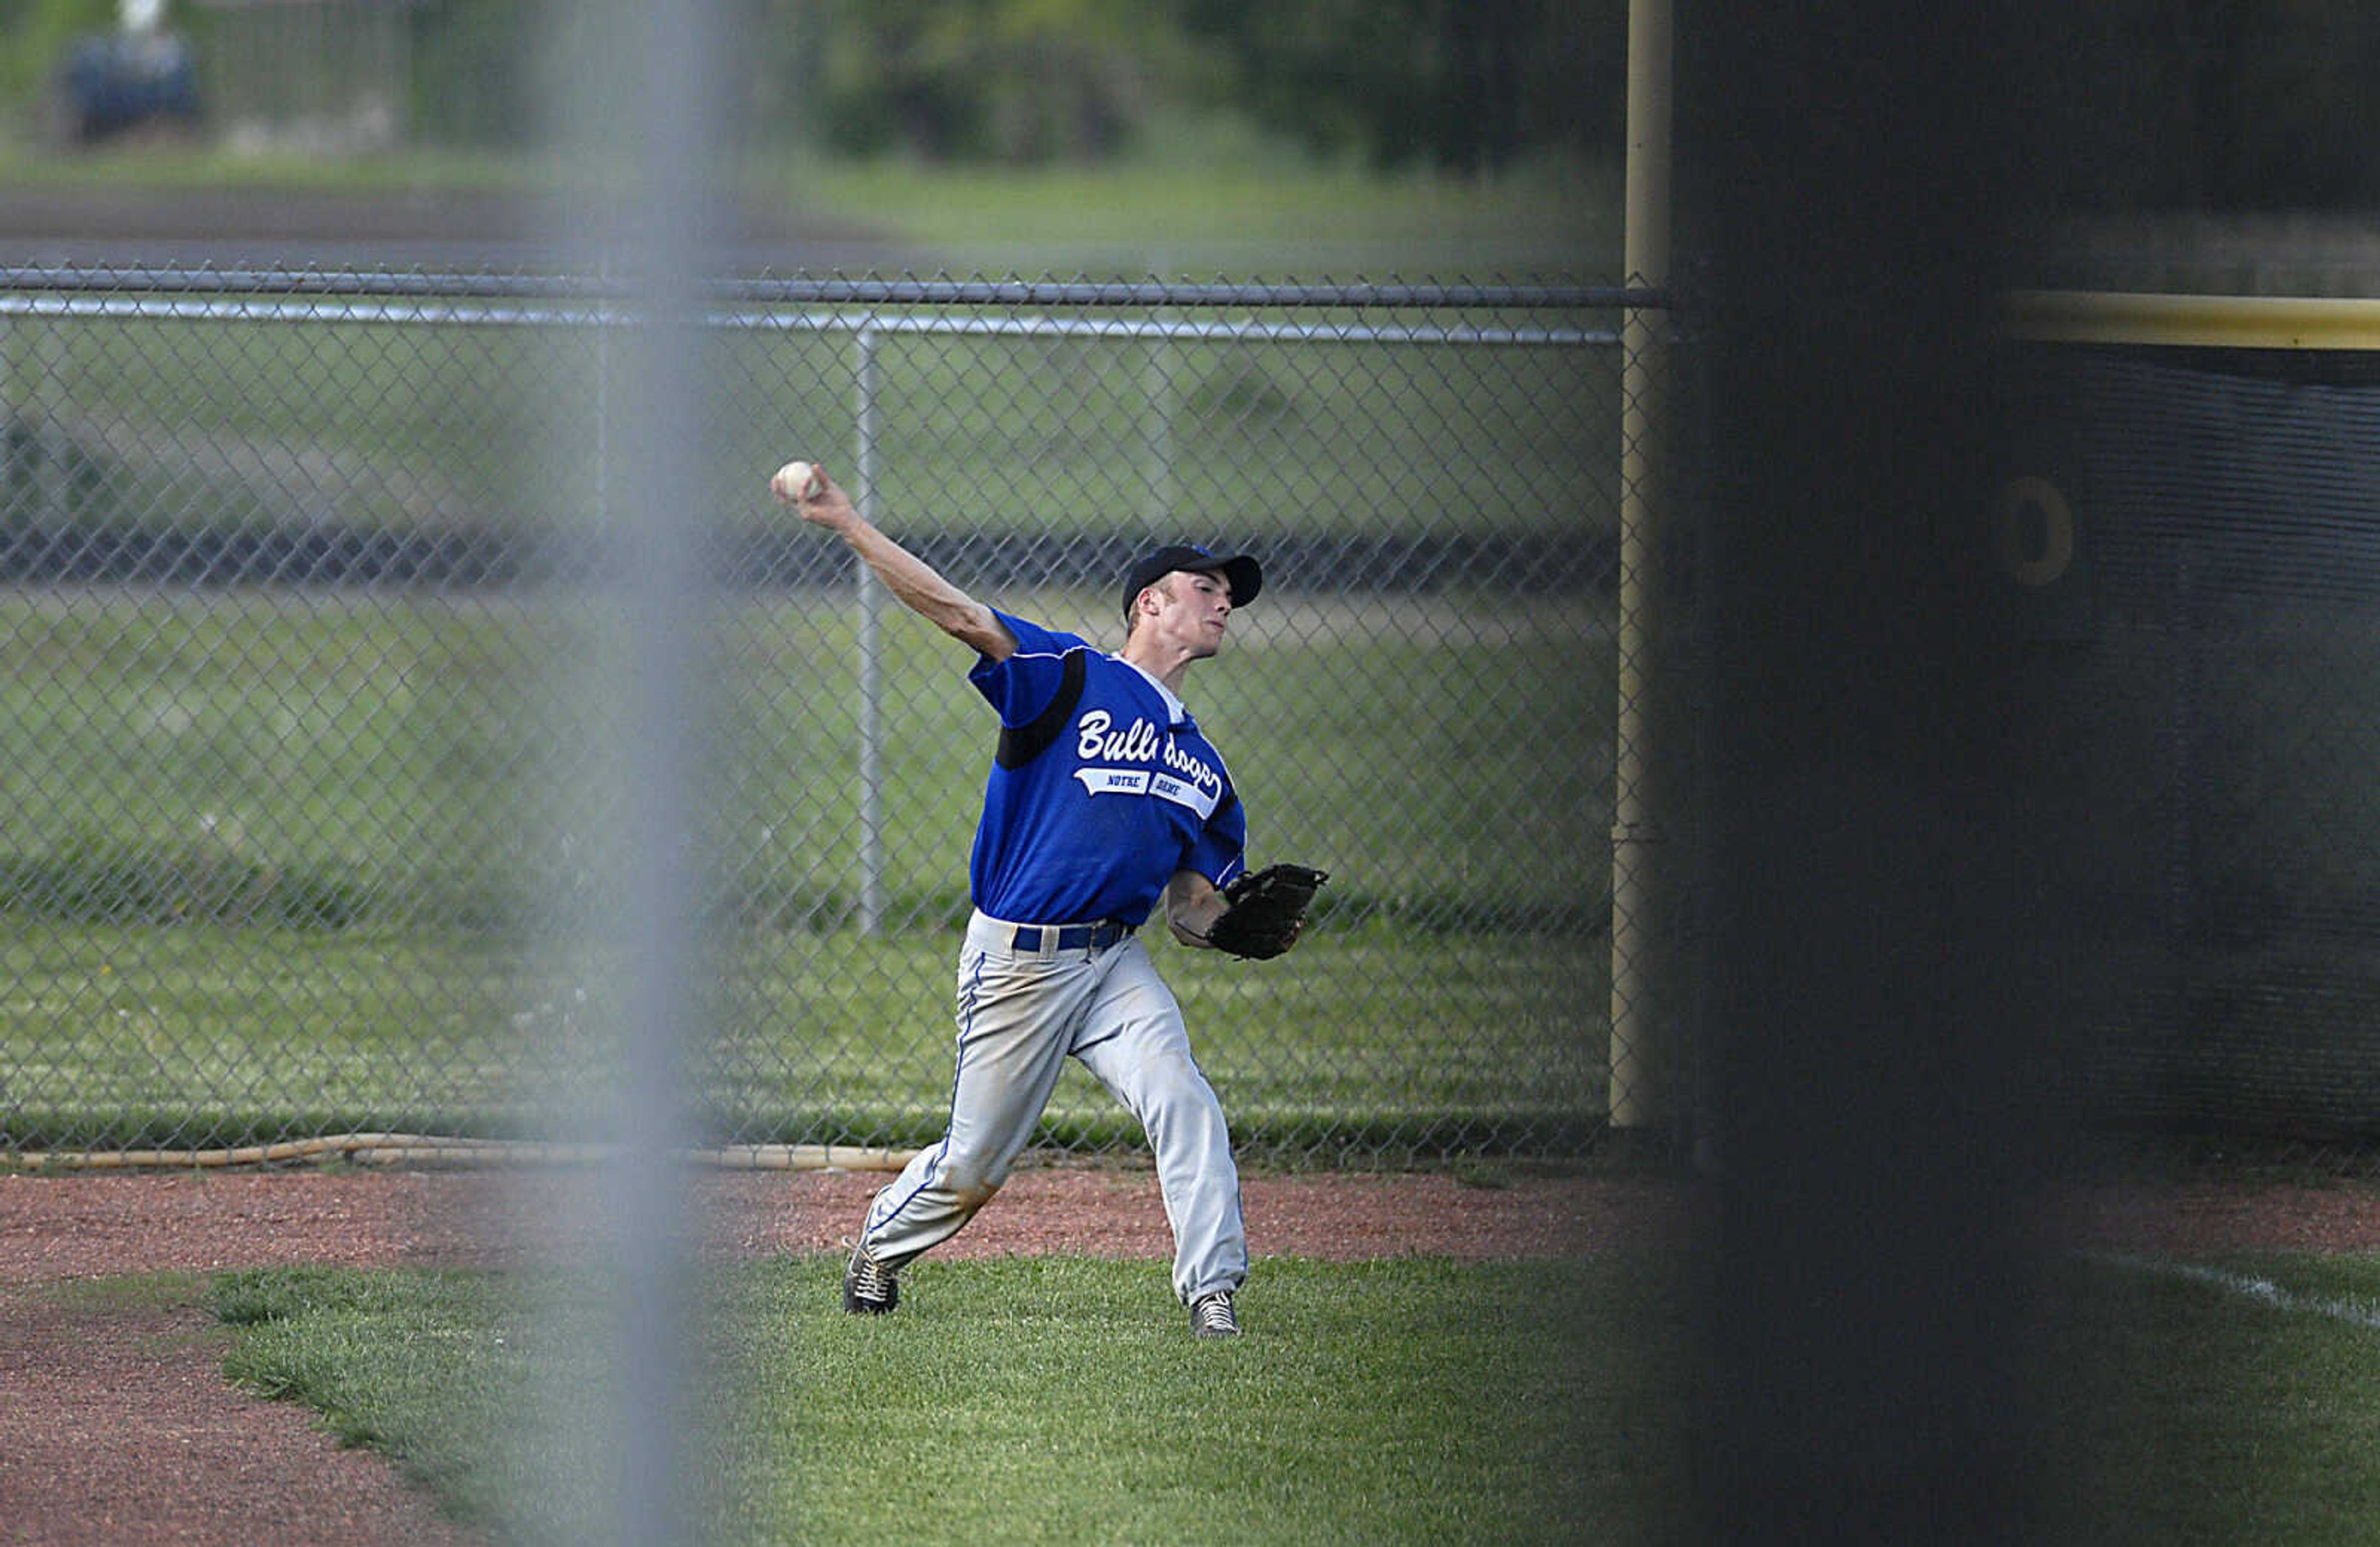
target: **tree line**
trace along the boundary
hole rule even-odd
[[[1095,161],[1140,149],[1187,116],[1233,115],[1320,155],[1473,171],[1494,170],[1532,152],[1561,150],[1617,154],[1622,120],[1626,0],[729,0],[734,132],[759,144],[810,144],[835,152],[1012,164]],[[571,7],[563,0],[444,0],[419,14],[417,122],[430,138],[476,143],[524,143],[538,131],[537,104],[506,90],[567,43]]]
[[[1486,172],[1545,151],[1616,154],[1622,118],[1626,0],[725,0],[731,96],[723,118],[735,138],[761,149],[805,145],[837,153],[905,155],[945,163],[1091,162],[1143,149],[1187,118],[1224,116],[1253,124],[1312,152],[1389,167],[1415,164]],[[436,147],[529,149],[552,132],[550,86],[602,77],[579,67],[605,43],[599,8],[567,0],[422,0],[405,8],[412,138]],[[0,0],[0,96],[27,122],[71,39],[115,28],[117,0]],[[204,55],[218,10],[171,0],[166,18]],[[388,0],[310,0],[323,8]]]
[[[967,163],[1090,162],[1152,148],[1187,119],[1222,117],[1250,124],[1318,155],[1371,164],[1488,173],[1540,152],[1619,155],[1624,121],[1628,0],[725,0],[733,79],[724,118],[747,145]],[[2369,205],[2380,192],[2380,7],[2362,0],[2043,0],[2039,15],[2073,41],[2063,80],[2009,82],[2010,92],[2039,94],[2046,111],[2084,116],[2075,163],[2043,170],[2082,203],[2216,210]],[[542,81],[587,78],[573,56],[601,45],[591,6],[571,0],[424,0],[407,7],[414,138],[427,144],[498,150],[533,146],[548,129]],[[112,27],[117,0],[0,0],[0,96],[23,105],[74,32]],[[1676,0],[1682,143],[1728,131],[1726,103],[1696,99],[1691,79],[1699,40],[1742,18],[1735,0]],[[211,9],[172,0],[168,17],[203,49]],[[1812,111],[1823,112],[1828,81],[1810,81]]]

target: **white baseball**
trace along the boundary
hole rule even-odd
[[[790,501],[804,498],[815,498],[822,493],[824,486],[819,471],[811,463],[804,460],[792,460],[783,465],[771,481],[771,488],[780,497]]]

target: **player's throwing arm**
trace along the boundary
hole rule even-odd
[[[794,507],[804,520],[837,532],[896,598],[945,632],[994,661],[1003,660],[1014,650],[1014,642],[989,607],[973,599],[879,530],[860,514],[821,465],[799,459],[784,463],[769,484],[774,498]]]

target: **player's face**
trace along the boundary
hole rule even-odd
[[[1209,658],[1220,652],[1232,609],[1231,589],[1228,580],[1219,574],[1177,571],[1167,576],[1158,588],[1160,604],[1156,622],[1162,639],[1185,650],[1193,659]]]

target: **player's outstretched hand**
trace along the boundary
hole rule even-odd
[[[844,492],[832,481],[822,465],[793,460],[782,467],[770,481],[771,492],[780,502],[793,506],[804,520],[840,530],[856,515]]]

